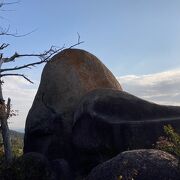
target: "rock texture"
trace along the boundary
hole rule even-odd
[[[27,117],[25,130],[24,151],[25,153],[33,151],[41,153],[45,155],[50,159],[63,158],[69,156],[71,147],[69,147],[70,141],[73,122],[73,116],[74,110],[82,96],[88,92],[95,89],[100,88],[111,88],[119,90],[122,90],[120,85],[116,79],[110,71],[93,55],[83,50],[75,49],[66,49],[53,57],[51,61],[47,63],[43,71],[40,85],[32,106]]]
[[[55,159],[57,160],[53,160],[51,163],[52,168],[56,176],[55,176],[57,180],[72,180],[76,179],[73,177],[75,176],[72,172],[71,167],[70,167],[68,162],[66,160],[62,159]]]
[[[178,160],[173,156],[169,154],[162,151],[155,150],[149,149],[151,150],[136,150],[124,152],[120,154],[112,159],[102,164],[101,164],[94,168],[86,179],[87,180],[116,180],[120,179],[125,180],[151,180],[155,179],[160,180],[179,180],[180,178],[180,172],[178,168]]]
[[[123,151],[130,149],[152,148],[152,146],[157,140],[159,136],[163,135],[163,125],[171,124],[180,134],[180,107],[172,106],[163,106],[148,102],[134,96],[125,92],[111,89],[97,89],[85,95],[85,96],[81,101],[75,113],[73,131],[73,142],[77,155],[78,162],[80,167],[90,169],[96,165],[105,161]]]

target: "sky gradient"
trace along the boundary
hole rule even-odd
[[[2,28],[10,25],[11,32],[16,32],[23,34],[35,30],[34,32],[27,36],[19,38],[7,37],[1,37],[1,42],[6,42],[11,44],[8,49],[4,51],[4,55],[12,55],[15,51],[22,53],[41,52],[48,49],[52,44],[60,47],[65,44],[67,47],[77,42],[77,32],[81,35],[81,40],[86,41],[76,48],[82,48],[94,54],[111,70],[121,83],[124,89],[131,93],[155,102],[169,104],[180,104],[180,98],[177,94],[180,89],[179,83],[180,59],[180,1],[176,0],[171,1],[167,0],[111,0],[113,1],[95,0],[60,0],[32,1],[22,0],[20,3],[4,7],[5,10],[13,10],[11,11],[0,11],[0,20]],[[7,84],[4,85],[5,97],[11,96],[15,109],[20,109],[18,119],[21,120],[12,123],[11,127],[18,128],[23,128],[28,109],[31,105],[33,98],[38,86],[43,65],[41,66],[24,72],[36,82],[35,85],[31,85],[19,79],[10,78],[6,80]],[[17,91],[18,87],[25,95],[18,99]],[[17,64],[24,63],[24,61],[31,61],[31,59],[18,59]],[[174,96],[174,92],[178,96],[173,99],[170,94]],[[21,110],[20,104],[23,104],[25,108]]]

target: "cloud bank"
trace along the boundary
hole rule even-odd
[[[180,69],[175,69],[177,70],[173,70],[154,74],[144,75],[136,76],[138,75],[129,75],[120,77],[116,77],[122,86],[124,90],[130,93],[146,100],[161,104],[174,105],[180,105]],[[18,130],[20,129],[24,129],[26,116],[31,106],[36,93],[38,88],[38,84],[36,81],[36,85],[32,85],[20,78],[11,77],[7,77],[3,86],[4,94],[4,100],[10,97],[12,101],[13,109],[19,110],[19,115],[10,119],[10,128]]]
[[[32,104],[34,98],[37,91],[37,85],[33,85],[21,78],[15,77],[6,77],[5,79],[4,77],[3,92],[4,98],[6,101],[9,96],[11,99],[12,109],[14,110],[18,110],[18,116],[13,117],[9,119],[9,125],[10,129],[20,130],[24,129],[25,125],[25,120],[28,112]]]
[[[137,75],[131,75],[120,77],[117,78],[124,90],[132,94],[150,101],[161,104],[172,105],[180,105],[180,69],[175,69],[177,70],[173,70],[154,74],[135,76]]]

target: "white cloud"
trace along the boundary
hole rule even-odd
[[[124,90],[139,97],[143,98],[149,101],[151,101],[162,104],[175,105],[180,105],[180,69],[175,69],[177,70],[173,70],[154,74],[144,75],[138,76],[134,75],[130,75],[117,78],[122,86]]]
[[[12,108],[13,110],[17,110],[19,111],[18,116],[13,117],[9,119],[10,124],[9,125],[10,128],[13,129],[24,129],[25,124],[25,120],[28,112],[31,106],[35,95],[37,90],[37,85],[33,85],[21,78],[15,77],[6,77],[5,79],[4,77],[3,92],[4,98],[6,101],[9,96],[11,98]]]

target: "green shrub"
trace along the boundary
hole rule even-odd
[[[23,153],[23,133],[21,133],[14,131],[10,130],[11,142],[13,157],[16,158],[22,155]],[[3,160],[4,162],[4,151],[3,144],[2,135],[0,132],[0,164],[1,164]]]
[[[158,141],[156,143],[156,148],[167,152],[172,154],[179,158],[180,158],[180,136],[179,134],[175,132],[174,128],[170,125],[168,125],[164,126],[164,128],[165,136],[163,136],[159,137]]]
[[[1,167],[0,165],[0,179],[3,180],[55,180],[55,176],[48,161],[45,157],[40,154],[36,153],[29,153],[27,154],[26,154],[17,158],[14,158],[12,162],[9,164],[4,163]]]

